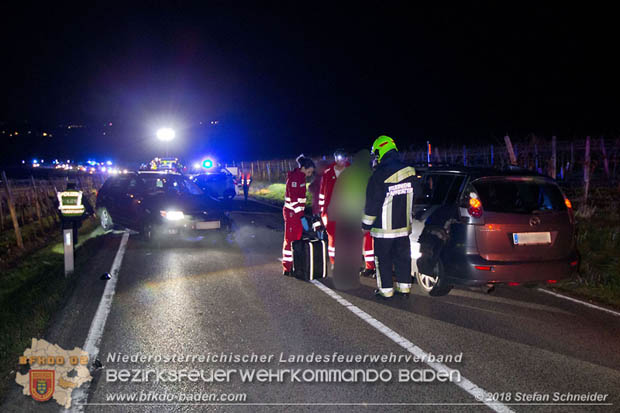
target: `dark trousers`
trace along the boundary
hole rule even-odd
[[[359,223],[356,221],[351,223],[341,219],[334,227],[335,231],[331,239],[335,239],[335,247],[338,252],[338,258],[335,262],[333,277],[335,287],[340,290],[346,290],[358,288],[360,284],[359,277],[359,270],[361,262],[360,246],[363,236],[359,228]]]
[[[248,185],[243,185],[244,200],[247,201],[248,197],[249,187]]]
[[[411,283],[411,263],[410,242],[409,237],[399,237],[397,238],[374,238],[374,247],[375,259],[377,266],[377,280],[379,288],[393,288],[393,283],[392,276],[394,267],[397,282],[402,283]]]

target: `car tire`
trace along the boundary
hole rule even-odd
[[[97,211],[97,215],[98,215],[100,220],[101,226],[105,231],[112,230],[114,226],[112,218],[109,213],[108,211],[104,206]]]
[[[416,277],[417,283],[421,290],[430,296],[434,297],[447,295],[451,290],[453,286],[448,284],[442,279],[443,267],[441,261],[438,261],[433,269],[434,275],[428,275],[420,273],[416,273]]]

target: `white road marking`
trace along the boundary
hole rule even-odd
[[[110,311],[120,268],[126,248],[127,242],[129,237],[129,233],[125,232],[122,237],[119,247],[110,270],[111,279],[107,280],[105,288],[98,307],[92,322],[83,348],[89,355],[89,362],[93,362],[98,355],[101,339],[107,319],[108,315]],[[84,408],[83,404],[87,402],[88,393],[91,382],[87,382],[73,392],[72,401],[71,412],[82,412]],[[62,411],[67,411],[63,408]]]
[[[410,341],[397,333],[359,308],[343,298],[328,287],[314,279],[313,284],[370,325],[397,344],[406,350],[422,360],[428,360],[428,354]],[[461,381],[454,383],[459,387],[472,396],[477,400],[484,400],[489,393],[461,375]],[[514,412],[508,407],[500,402],[484,401],[480,401],[496,412],[501,413],[505,413]],[[445,373],[449,376],[453,369],[442,363],[424,361],[426,364],[436,371]]]
[[[620,312],[615,311],[602,307],[580,300],[564,295],[547,290],[542,288],[538,288],[537,290],[554,296],[584,305],[588,307],[592,308],[609,313],[616,316],[620,316]]]

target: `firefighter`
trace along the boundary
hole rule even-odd
[[[252,181],[252,178],[250,173],[246,171],[242,171],[241,176],[241,181],[243,189],[245,203],[248,199],[248,194],[250,185]]]
[[[292,243],[302,238],[303,228],[301,219],[304,215],[306,199],[306,178],[311,177],[314,172],[315,166],[313,160],[301,154],[296,160],[299,167],[288,173],[285,192],[285,201],[283,210],[284,222],[284,238],[282,255],[283,274],[287,276],[291,276],[293,267],[293,254]]]
[[[337,150],[334,154],[335,161],[325,171],[322,177],[319,193],[319,204],[322,220],[328,235],[328,253],[331,264],[333,265],[335,261],[335,232],[336,220],[329,219],[328,210],[332,195],[334,186],[338,177],[349,165],[347,158],[347,154],[342,150]]]
[[[372,146],[371,152],[376,159],[378,164],[367,185],[365,209],[362,221],[362,227],[365,232],[369,231],[374,241],[374,252],[377,269],[377,281],[378,289],[374,292],[378,298],[388,299],[395,294],[409,296],[411,289],[411,259],[409,235],[411,231],[411,225],[414,190],[415,169],[400,161],[394,140],[388,136],[382,135],[375,140]],[[394,267],[397,282],[393,286],[392,273]]]

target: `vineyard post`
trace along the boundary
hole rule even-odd
[[[36,184],[33,176],[31,174],[31,181],[34,197],[36,212],[40,228],[41,227],[42,232],[43,230],[43,223],[42,219],[41,206],[39,200],[39,196]]]
[[[601,135],[600,142],[601,150],[603,157],[603,162],[605,173],[608,180],[610,178],[609,165],[605,145],[604,139]]]
[[[584,206],[587,202],[589,189],[590,179],[590,136],[587,136],[586,141],[585,152],[585,156],[583,169],[584,173],[584,182],[585,186],[584,191]]]
[[[2,171],[2,177],[6,194],[7,202],[11,216],[12,221],[16,237],[17,244],[19,248],[23,250],[24,246],[15,208],[10,188],[10,185],[6,175],[5,171]]]
[[[551,175],[553,179],[556,179],[557,167],[557,163],[556,142],[556,136],[552,136],[552,146],[551,167]]]
[[[505,143],[509,156],[511,165],[516,165],[516,158],[514,150],[509,136],[506,135],[504,138]]]

